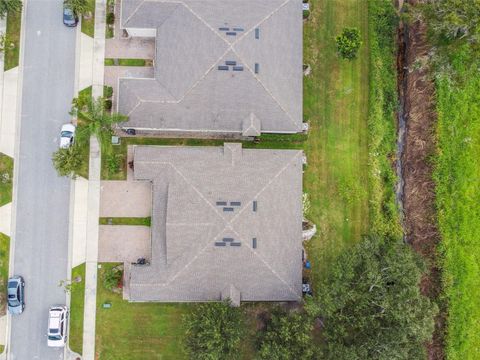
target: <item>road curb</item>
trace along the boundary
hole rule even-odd
[[[17,85],[17,95],[16,100],[17,104],[16,113],[14,159],[14,163],[12,191],[11,231],[10,238],[9,261],[9,277],[13,274],[14,267],[15,251],[16,218],[17,190],[18,186],[19,164],[20,139],[21,125],[21,108],[23,85],[23,72],[25,51],[24,53],[26,32],[25,31],[25,24],[28,4],[28,0],[23,0],[22,14],[21,19],[20,45],[19,52],[19,69]],[[7,315],[7,327],[5,347],[4,353],[6,358],[9,358],[9,348],[11,332],[11,315]]]

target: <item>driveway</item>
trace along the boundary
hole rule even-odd
[[[108,225],[101,225],[99,228],[99,239],[98,258],[99,262],[135,262],[140,258],[151,259],[151,250],[150,227],[144,226]]]
[[[100,211],[100,217],[147,217],[151,216],[152,200],[151,182],[145,181],[101,181],[101,188]]]

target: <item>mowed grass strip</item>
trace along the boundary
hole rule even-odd
[[[0,316],[6,315],[6,301],[7,285],[9,273],[9,258],[10,242],[10,238],[6,235],[0,232]]]
[[[151,217],[118,217],[110,218],[106,217],[103,217],[99,218],[99,224],[102,225],[128,225],[133,226],[131,225],[144,226],[150,226],[151,224]]]
[[[120,264],[114,263],[102,263],[98,273],[97,304],[96,333],[96,354],[99,360],[142,360],[147,359],[180,360],[185,358],[182,348],[181,342],[183,334],[182,323],[182,314],[188,311],[189,304],[131,303],[122,299],[121,293],[115,293],[106,289],[103,285],[104,272]],[[106,309],[101,306],[105,303],[111,304],[111,308]]]
[[[10,203],[12,200],[12,194],[13,172],[13,159],[10,157],[0,152],[0,206]]]
[[[84,263],[72,269],[72,280],[71,293],[70,316],[69,343],[70,349],[77,353],[82,354],[83,342],[83,330],[84,308],[85,282],[85,263]],[[81,278],[80,282],[75,282],[75,278]]]
[[[313,267],[314,285],[329,269],[330,263],[342,251],[358,241],[367,230],[368,218],[368,136],[367,127],[369,80],[367,1],[317,0],[310,1],[311,15],[304,28],[304,62],[312,67],[312,73],[304,79],[304,116],[311,126],[305,148],[308,164],[304,177],[304,191],[310,195],[311,205],[309,217],[318,227],[318,235],[309,242],[307,251]],[[360,28],[363,44],[355,61],[341,60],[336,53],[335,37],[346,26]]]
[[[4,70],[6,71],[16,67],[19,65],[20,42],[21,22],[22,12],[14,12],[7,15],[7,23],[5,41],[5,47]]]
[[[90,14],[92,15],[88,18],[84,16],[82,16],[81,23],[81,31],[85,34],[93,38],[94,37],[95,15],[95,0],[88,0],[88,5]]]

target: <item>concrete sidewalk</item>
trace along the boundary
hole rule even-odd
[[[84,320],[83,339],[83,354],[82,358],[85,360],[95,360],[96,297],[97,287],[98,255],[100,192],[101,162],[100,146],[96,138],[93,135],[90,140],[90,154],[88,196],[87,232],[86,241],[86,262],[85,285]],[[92,81],[92,96],[95,98],[103,96],[104,70],[105,42],[106,18],[106,0],[96,0],[95,11],[95,22],[93,46]]]

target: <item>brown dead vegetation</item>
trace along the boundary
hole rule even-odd
[[[435,185],[432,177],[433,167],[430,159],[436,152],[435,137],[436,116],[434,102],[434,84],[430,76],[429,70],[422,59],[428,58],[429,46],[426,37],[426,25],[421,21],[417,21],[407,27],[405,34],[405,54],[403,67],[406,67],[404,87],[400,93],[405,95],[404,111],[406,119],[406,131],[405,146],[403,155],[404,193],[403,203],[404,205],[406,240],[427,261],[428,271],[421,284],[421,289],[423,293],[434,301],[438,303],[441,290],[441,276],[440,269],[437,263],[437,248],[440,238],[437,226],[435,202]],[[432,342],[427,344],[428,358],[432,360],[445,359],[443,346],[444,340],[444,311],[440,310],[440,314],[436,320],[436,326]]]

